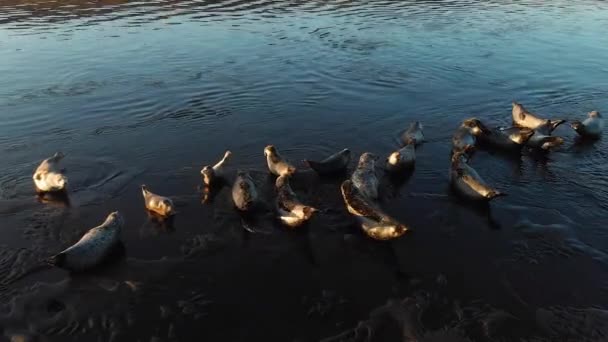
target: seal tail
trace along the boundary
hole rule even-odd
[[[498,197],[504,197],[509,195],[506,193],[501,192],[497,190],[493,190],[488,194],[488,198],[491,200]]]
[[[566,120],[560,119],[558,120],[550,120],[551,130],[555,130],[557,127],[566,122]]]

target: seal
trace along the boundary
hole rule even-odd
[[[350,178],[354,186],[365,196],[370,199],[374,200],[378,198],[378,193],[379,181],[375,172],[375,163],[377,158],[374,154],[366,152],[361,155],[357,167]]]
[[[48,192],[56,192],[65,191],[68,183],[68,179],[63,170],[58,166],[59,162],[66,156],[61,152],[56,152],[53,156],[42,161],[33,174],[33,179],[35,186],[37,192],[41,194]]]
[[[532,149],[547,151],[560,146],[564,143],[564,139],[560,137],[550,135],[551,127],[549,122],[546,122],[545,124],[535,129],[533,134],[526,142],[526,146]],[[513,134],[521,134],[522,131],[527,132],[528,128],[512,127],[501,130],[506,134],[512,135]]]
[[[457,192],[459,194],[465,198],[476,201],[489,201],[500,196],[505,196],[507,195],[489,186],[473,168],[467,164],[468,158],[464,152],[456,152],[452,157],[452,161],[449,175],[451,185]]]
[[[418,145],[422,144],[425,140],[423,132],[423,128],[422,124],[418,121],[413,121],[409,126],[400,136],[400,138],[402,145],[407,145],[411,144]]]
[[[300,226],[311,218],[318,210],[310,206],[305,205],[300,202],[291,187],[289,181],[290,176],[286,175],[278,177],[275,183],[277,192],[276,205],[277,211],[279,215],[279,219],[286,225],[293,228]]]
[[[257,190],[253,181],[249,173],[245,171],[239,170],[232,188],[232,197],[236,208],[241,211],[250,211],[254,206],[258,199],[258,195]]]
[[[201,171],[201,174],[203,178],[203,182],[206,186],[210,186],[215,183],[219,180],[225,177],[225,171],[226,165],[228,161],[232,155],[231,151],[226,151],[222,159],[213,166],[204,166]]]
[[[415,151],[415,142],[412,140],[409,141],[411,142],[400,149],[390,154],[387,159],[386,168],[390,172],[398,172],[410,169],[414,167],[415,163],[416,156]]]
[[[385,213],[373,204],[369,202],[368,198],[359,191],[352,181],[346,179],[341,186],[341,192],[348,212],[353,215],[357,219],[365,233],[370,237],[377,240],[388,240],[400,237],[409,230],[406,226],[400,223]]]
[[[124,220],[121,214],[117,211],[109,214],[104,222],[100,225],[89,230],[78,242],[52,257],[48,261],[51,265],[71,271],[75,272],[84,271],[94,267],[102,263],[120,241],[120,233],[124,224]]]
[[[596,138],[600,137],[604,128],[604,121],[602,115],[597,111],[592,111],[587,114],[587,118],[582,122],[578,120],[571,122],[571,126],[579,135],[583,137]]]
[[[351,159],[351,151],[346,148],[341,151],[334,154],[321,161],[303,160],[312,169],[320,175],[331,175],[340,173],[345,171]]]
[[[164,218],[172,216],[175,214],[175,208],[172,200],[167,197],[161,196],[150,192],[146,185],[142,185],[141,188],[145,203],[145,206],[147,210]]]
[[[290,175],[296,173],[296,167],[289,163],[288,161],[281,157],[276,148],[272,145],[267,145],[264,150],[264,154],[266,158],[269,171],[276,176],[286,175]]]
[[[468,118],[463,121],[460,126],[453,135],[452,140],[452,153],[459,152],[467,151],[472,154],[476,147],[477,136],[484,134],[488,132],[487,128],[483,125],[479,119],[473,118]]]
[[[527,128],[521,128],[507,132],[498,128],[492,128],[490,129],[485,126],[481,128],[482,133],[477,136],[479,142],[488,146],[495,147],[503,150],[512,151],[519,151],[535,133],[534,130]]]
[[[565,120],[551,120],[543,119],[534,114],[530,112],[522,105],[516,102],[512,102],[512,116],[513,122],[516,126],[528,128],[532,129],[536,129],[541,126],[547,125],[550,129],[549,134],[557,127],[565,122]]]

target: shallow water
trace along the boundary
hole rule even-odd
[[[472,163],[488,182],[510,195],[492,202],[491,211],[467,206],[448,192],[447,173],[451,134],[464,117],[475,116],[492,125],[508,125],[512,99],[547,117],[581,119],[587,111],[608,109],[608,4],[600,1],[509,2],[505,1],[151,1],[3,0],[0,7],[0,153],[4,165],[0,180],[0,275],[3,285],[25,274],[42,259],[67,247],[116,208],[125,215],[124,254],[101,269],[72,277],[62,270],[40,270],[0,289],[0,339],[35,341],[245,341],[414,341],[605,341],[608,337],[608,235],[605,224],[608,211],[607,142],[578,143],[572,130],[564,125],[554,132],[567,140],[564,147],[546,156],[525,153],[518,158],[481,150]],[[428,141],[418,149],[414,175],[400,183],[382,179],[382,206],[414,231],[393,242],[379,243],[365,237],[347,214],[338,189],[341,179],[323,180],[302,169],[292,185],[301,198],[323,210],[306,228],[291,232],[274,221],[271,213],[260,213],[247,232],[232,206],[229,187],[221,188],[211,201],[202,202],[200,168],[219,159],[227,148],[235,154],[231,170],[249,169],[270,209],[274,180],[266,173],[263,146],[272,143],[289,159],[320,158],[348,146],[357,156],[366,150],[384,157],[395,148],[395,136],[413,120],[422,120]],[[69,203],[36,199],[30,176],[40,161],[59,150],[63,150],[71,187]],[[144,213],[139,184],[175,198],[180,212],[171,225],[157,224]]]

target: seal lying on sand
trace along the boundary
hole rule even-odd
[[[175,214],[175,208],[173,204],[172,200],[167,197],[157,195],[149,191],[146,185],[142,185],[141,187],[146,209],[162,217],[167,217],[171,216]]]
[[[351,151],[348,149],[343,149],[343,150],[332,155],[321,161],[303,160],[306,164],[320,175],[330,175],[339,173],[345,171],[351,159]]]
[[[225,171],[226,165],[229,159],[232,155],[231,151],[226,151],[223,158],[217,163],[213,166],[204,166],[201,171],[203,177],[203,181],[206,186],[210,186],[221,178],[225,177]]]
[[[236,178],[232,188],[232,196],[235,207],[239,210],[244,212],[251,210],[254,206],[258,199],[258,195],[257,190],[253,181],[249,173],[245,171],[239,170]]]
[[[365,196],[370,199],[374,200],[378,198],[378,193],[379,181],[375,172],[375,163],[377,158],[374,154],[366,152],[361,155],[357,167],[350,178],[354,186]]]
[[[405,232],[409,230],[406,226],[398,222],[383,212],[373,204],[357,188],[351,180],[345,180],[341,186],[341,191],[346,207],[350,214],[354,215],[361,224],[363,231],[372,238],[378,240],[387,240],[396,238],[402,236]]]
[[[548,124],[549,130],[548,134],[550,134],[554,129],[566,121],[564,120],[551,120],[543,119],[525,109],[524,106],[516,102],[512,102],[512,115],[513,123],[518,126],[532,129],[536,129],[541,126]]]
[[[400,136],[401,143],[404,145],[408,145],[413,143],[414,145],[418,145],[424,142],[423,125],[418,121],[413,121],[409,126]]]
[[[488,185],[471,166],[468,165],[465,153],[461,152],[456,152],[452,157],[452,162],[450,170],[450,183],[457,193],[470,200],[483,201],[489,201],[497,197],[506,195]]]
[[[289,176],[285,175],[278,177],[275,184],[277,192],[276,205],[277,211],[279,215],[279,219],[285,224],[290,227],[296,227],[301,225],[310,219],[317,210],[313,207],[302,204],[299,200],[289,184]]]
[[[573,121],[570,126],[580,135],[583,137],[595,138],[599,138],[601,136],[604,126],[604,121],[602,115],[597,111],[593,111],[588,113],[588,117],[583,121]]]
[[[68,183],[68,178],[64,174],[63,170],[60,169],[58,163],[64,158],[64,154],[61,152],[57,152],[53,156],[42,161],[34,173],[33,178],[34,184],[35,182],[36,191],[40,193],[65,191]]]
[[[124,221],[120,213],[116,211],[108,215],[106,219],[101,225],[91,229],[76,243],[48,260],[51,265],[68,270],[77,272],[86,270],[96,266],[103,262],[120,240],[120,234]]]
[[[286,175],[290,175],[296,173],[296,167],[289,163],[288,161],[281,157],[276,148],[272,145],[267,145],[264,150],[264,155],[266,156],[268,168],[270,172],[276,176]]]
[[[412,143],[406,145],[400,149],[390,154],[387,160],[386,167],[389,172],[398,172],[413,168],[415,164],[416,155],[415,154],[415,146],[413,140]]]

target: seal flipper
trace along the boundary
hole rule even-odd
[[[66,253],[62,252],[57,254],[46,259],[45,261],[47,265],[62,268],[65,266],[66,261],[67,257]]]
[[[508,194],[506,193],[501,192],[497,190],[493,190],[486,196],[490,199],[493,199],[497,197],[501,197],[508,196]]]
[[[570,125],[577,133],[580,132],[583,127],[584,127],[581,121],[577,120],[570,122]]]
[[[566,120],[560,119],[558,120],[550,120],[551,130],[552,131],[556,129],[557,127],[566,122]]]

